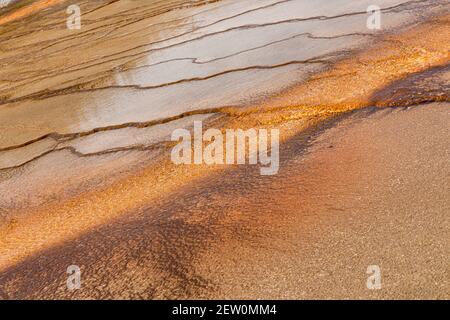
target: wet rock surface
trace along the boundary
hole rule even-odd
[[[68,30],[65,26],[69,1],[18,2],[0,11],[0,298],[389,298],[449,298],[448,253],[449,226],[448,167],[450,115],[448,110],[449,8],[447,1],[381,1],[383,28],[380,32],[366,29],[368,1],[209,1],[90,1],[81,3],[82,30]],[[281,133],[280,174],[263,178],[253,166],[175,166],[170,160],[170,133],[177,128],[191,129],[195,119],[215,128],[279,128]],[[373,292],[365,287],[367,265],[379,264],[383,271],[383,290]],[[76,292],[66,290],[67,268],[70,264],[81,266],[83,287]]]

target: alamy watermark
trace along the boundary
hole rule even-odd
[[[371,5],[367,8],[367,12],[369,15],[366,25],[369,30],[380,30],[381,28],[381,8],[377,5]]]
[[[171,140],[179,142],[173,149],[171,155],[172,162],[176,164],[217,165],[231,165],[236,164],[241,165],[245,164],[256,165],[261,164],[260,175],[274,175],[278,173],[279,169],[279,129],[260,129],[258,130],[253,128],[245,130],[239,129],[226,129],[224,132],[218,129],[211,128],[203,132],[203,125],[201,121],[194,121],[193,136],[190,131],[186,129],[177,129],[172,132]]]
[[[377,265],[369,265],[367,269],[366,273],[370,275],[367,279],[366,285],[368,289],[373,290],[377,290],[381,289],[381,268]]]
[[[79,266],[75,265],[70,265],[67,269],[67,274],[69,274],[69,276],[67,279],[66,283],[68,290],[79,290],[81,287],[81,270]]]
[[[10,4],[11,0],[0,0],[0,8],[2,8],[8,6]]]

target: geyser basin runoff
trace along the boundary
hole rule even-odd
[[[69,32],[65,25],[67,1],[53,4],[46,9],[6,21],[15,11],[6,11],[0,20],[0,139],[0,298],[346,298],[448,297],[448,213],[450,208],[445,179],[450,171],[448,161],[449,1],[381,1],[383,29],[375,32],[366,28],[368,1],[189,1],[88,1],[81,4],[83,28]],[[213,128],[262,129],[277,127],[280,131],[280,173],[262,180],[258,169],[245,166],[177,166],[170,161],[170,136],[174,129],[191,129],[195,120]],[[364,287],[367,265],[381,263],[385,291],[369,291]],[[76,262],[83,270],[83,291],[66,291],[65,269]],[[404,107],[384,110],[363,109],[374,105]],[[434,103],[404,110],[407,106]]]

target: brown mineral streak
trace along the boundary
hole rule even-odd
[[[3,16],[4,17],[0,17],[0,25],[8,23],[25,17],[31,15],[36,12],[47,8],[48,7],[61,3],[66,0],[39,0],[32,4],[16,10]]]

